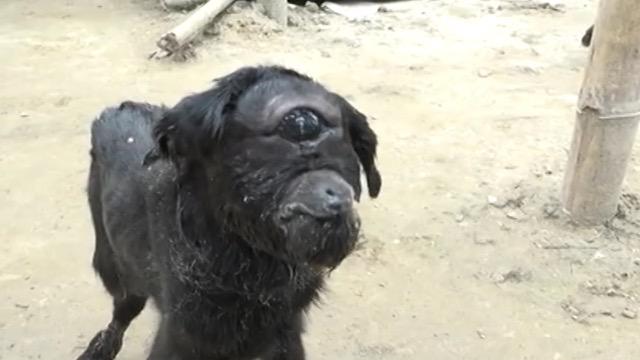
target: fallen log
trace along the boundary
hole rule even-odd
[[[235,0],[209,0],[208,2],[196,10],[183,22],[162,36],[156,43],[160,50],[153,53],[150,57],[161,57],[168,56],[178,51],[187,45],[198,35],[203,31],[206,26],[210,23]]]

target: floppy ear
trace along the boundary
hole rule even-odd
[[[235,108],[236,103],[241,94],[260,79],[262,68],[249,67],[238,70],[221,78],[216,79],[216,86],[206,91],[185,97],[172,108],[166,112],[153,129],[153,135],[155,142],[155,146],[144,158],[143,165],[149,165],[161,158],[165,158],[177,161],[182,157],[191,155],[195,156],[204,149],[200,146],[205,146],[221,136],[223,129],[226,115]]]
[[[156,145],[144,158],[143,164],[148,165],[162,158],[172,159],[175,163],[186,156],[197,156],[205,147],[210,145],[221,136],[227,115],[234,110],[240,96],[253,85],[262,80],[283,76],[292,76],[307,80],[311,79],[293,70],[278,66],[258,66],[241,68],[223,77],[215,79],[216,85],[212,88],[206,91],[186,97],[167,112],[154,128],[153,135]]]
[[[366,176],[369,195],[373,198],[377,197],[380,191],[382,180],[375,163],[377,147],[377,137],[369,125],[366,116],[353,107],[350,103],[340,96],[336,95],[340,101],[342,114],[346,122],[351,139],[353,147],[363,167]]]

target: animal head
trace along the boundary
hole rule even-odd
[[[146,162],[161,158],[172,161],[178,173],[178,184],[196,181],[201,197],[196,201],[203,202],[217,220],[223,223],[224,228],[238,234],[250,246],[292,262],[302,262],[321,267],[335,267],[352,251],[357,241],[359,220],[353,205],[361,196],[360,168],[364,169],[369,195],[376,198],[381,188],[381,177],[375,163],[377,140],[365,117],[345,99],[304,75],[286,68],[272,66],[242,68],[217,80],[215,86],[209,90],[186,97],[166,113],[154,128],[155,148],[147,155]]]

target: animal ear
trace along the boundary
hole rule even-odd
[[[369,126],[366,116],[359,111],[343,98],[338,96],[341,106],[341,111],[346,122],[351,139],[352,145],[363,167],[366,176],[369,195],[373,198],[377,197],[380,191],[382,181],[381,176],[376,166],[377,137],[373,130]]]
[[[174,138],[175,125],[169,125],[167,121],[163,119],[154,127],[153,134],[155,145],[145,156],[143,160],[143,166],[148,166],[162,158],[172,159],[176,159],[178,154],[176,150]]]
[[[254,67],[245,67],[221,78],[215,79],[216,83],[214,87],[206,91],[185,97],[172,108],[168,110],[155,126],[153,132],[155,147],[144,157],[143,164],[148,165],[162,158],[168,158],[175,161],[184,156],[188,156],[203,150],[200,146],[206,146],[211,144],[213,140],[218,139],[222,134],[226,115],[235,108],[236,103],[241,94],[259,80],[262,72],[260,68]]]

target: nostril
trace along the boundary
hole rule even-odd
[[[334,214],[338,214],[344,212],[348,209],[349,205],[349,200],[343,196],[339,196],[333,189],[325,189],[326,196],[326,206],[329,211]]]

